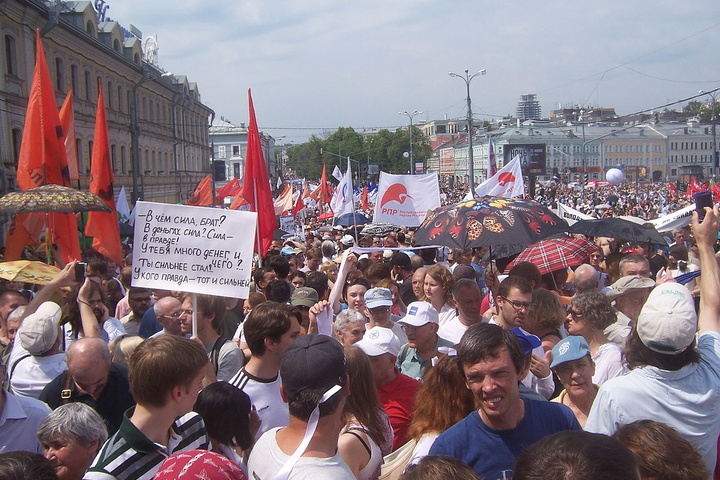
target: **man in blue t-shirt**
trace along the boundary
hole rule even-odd
[[[471,390],[479,405],[479,409],[441,434],[430,449],[430,455],[447,455],[457,458],[473,468],[480,477],[491,480],[511,478],[518,455],[535,442],[548,435],[565,430],[582,430],[571,410],[563,404],[521,398],[519,392],[519,382],[527,373],[524,352],[515,334],[496,325],[478,324],[470,327],[463,336],[458,349],[457,359],[466,379],[466,386]]]

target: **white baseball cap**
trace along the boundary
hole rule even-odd
[[[377,326],[366,331],[363,338],[355,344],[364,351],[367,355],[372,357],[381,355],[387,353],[397,357],[401,349],[401,342],[391,329]]]
[[[636,325],[637,334],[644,345],[655,352],[671,355],[676,355],[683,352],[693,343],[697,330],[697,318],[692,295],[686,287],[677,283],[665,283],[654,288],[650,294],[639,315]]]
[[[409,303],[406,315],[399,322],[401,323],[418,327],[422,326],[428,323],[439,323],[439,315],[433,306],[429,302],[420,301]]]

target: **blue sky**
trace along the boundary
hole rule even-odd
[[[423,111],[414,121],[465,116],[465,83],[447,73],[487,69],[487,74],[472,80],[471,93],[475,118],[484,119],[513,113],[521,94],[536,93],[546,116],[557,104],[612,107],[621,115],[662,105],[720,86],[720,2],[714,0],[673,1],[669,0],[538,1],[432,0],[236,0],[232,1],[166,0],[108,0],[110,17],[124,25],[134,24],[146,36],[158,36],[160,67],[198,83],[203,102],[236,124],[247,121],[247,89],[251,87],[259,126],[283,142],[301,143],[312,133],[323,135],[342,125],[358,129],[397,128],[409,122],[399,111]]]

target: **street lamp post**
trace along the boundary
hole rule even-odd
[[[133,184],[132,198],[133,206],[138,200],[142,200],[144,195],[144,187],[140,192],[138,189],[138,178],[142,179],[142,177],[138,177],[141,163],[140,158],[139,139],[140,131],[138,123],[137,98],[138,90],[140,86],[149,81],[172,76],[172,72],[165,72],[160,75],[152,77],[143,68],[143,78],[132,86],[131,90],[129,110],[130,118],[132,178],[132,186]]]
[[[473,196],[475,195],[474,190],[474,165],[472,141],[472,115],[470,91],[470,82],[477,76],[486,74],[485,68],[472,75],[469,74],[469,70],[465,69],[464,76],[452,72],[448,72],[451,77],[456,77],[461,79],[466,83],[467,95],[467,123],[468,145],[468,161],[469,183],[470,191]]]
[[[415,168],[413,152],[413,120],[414,116],[418,114],[422,114],[423,112],[416,110],[411,113],[404,111],[398,113],[401,115],[405,115],[409,117],[410,123],[409,131],[410,135],[410,147],[409,151],[410,163],[410,173],[411,175],[415,174]]]
[[[713,146],[713,175],[717,177],[717,170],[720,166],[720,163],[718,157],[717,143],[716,128],[716,98],[718,93],[718,89],[708,92],[701,90],[698,92],[701,94],[706,94],[712,98],[712,115],[711,120],[712,124]]]

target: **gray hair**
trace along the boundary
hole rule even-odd
[[[336,247],[335,243],[331,240],[326,240],[322,242],[321,247],[321,251],[324,257],[328,257],[329,258],[333,256],[336,252]]]
[[[340,312],[337,316],[335,322],[335,330],[344,333],[350,323],[363,322],[363,323],[367,322],[366,317],[360,312],[356,310],[352,309],[345,309]]]
[[[37,437],[41,442],[46,443],[58,437],[72,440],[86,447],[98,441],[98,448],[104,444],[108,436],[107,429],[100,415],[92,408],[85,404],[76,401],[60,406],[49,414],[42,423],[37,433]]]

